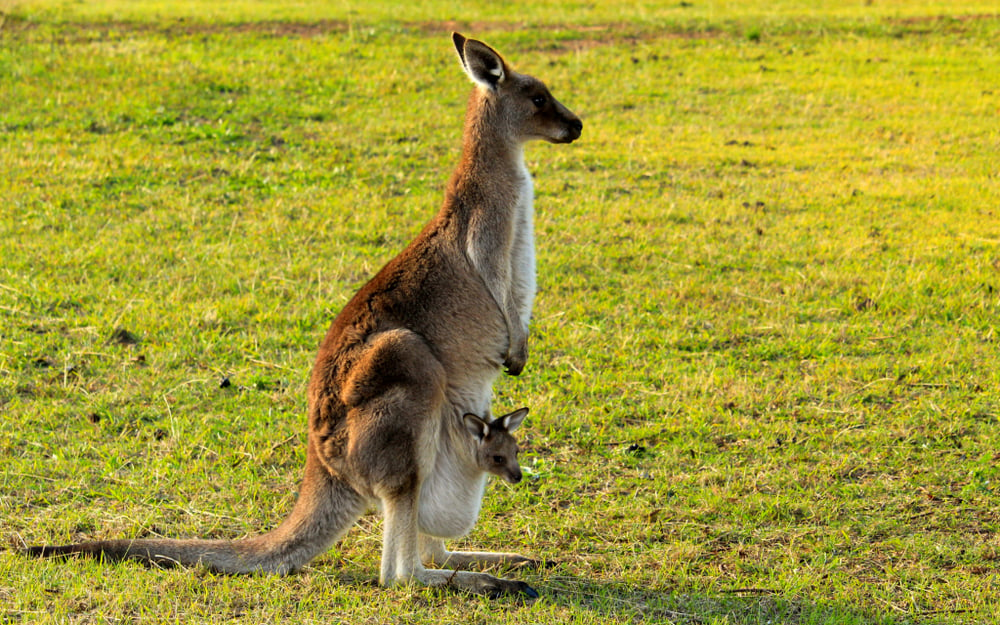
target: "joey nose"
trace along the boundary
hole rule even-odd
[[[521,471],[517,470],[518,471],[513,471],[509,473],[506,477],[508,482],[512,484],[518,484],[522,479],[522,475]]]

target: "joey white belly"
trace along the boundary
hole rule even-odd
[[[428,478],[423,484],[419,499],[419,513],[418,522],[422,533],[439,538],[456,538],[466,535],[474,526],[478,518],[487,476],[482,474],[472,478],[458,474],[444,474],[438,472]]]

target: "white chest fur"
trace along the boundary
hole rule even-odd
[[[536,290],[534,235],[533,182],[522,155],[518,154],[515,161],[514,189],[512,194],[500,194],[511,198],[512,204],[506,206],[490,207],[490,211],[499,211],[505,218],[499,223],[490,221],[485,214],[472,218],[465,245],[467,257],[482,279],[505,317],[511,331],[511,337],[523,341],[526,336]]]
[[[511,262],[511,294],[514,298],[522,327],[527,330],[537,286],[536,281],[536,267],[534,233],[533,183],[530,173],[522,158],[521,163],[521,186],[519,190]]]

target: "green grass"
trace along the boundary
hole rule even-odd
[[[472,15],[456,3],[347,3],[7,2],[0,27],[0,524],[0,618],[5,622],[252,621],[256,622],[845,624],[992,623],[1000,619],[1000,182],[999,16],[993,3],[854,2],[819,10],[804,2],[585,4],[493,2]],[[545,570],[504,572],[535,585],[543,597],[532,603],[485,600],[421,589],[377,589],[380,523],[373,515],[303,573],[288,578],[215,576],[199,570],[148,571],[137,566],[27,561],[11,552],[17,545],[140,535],[235,537],[270,529],[290,510],[304,457],[305,385],[317,344],[340,306],[434,214],[456,156],[467,83],[446,35],[453,27],[489,41],[518,68],[539,76],[585,121],[584,137],[572,146],[534,145],[527,156],[536,177],[539,285],[529,364],[523,376],[499,381],[496,409],[530,405],[522,457],[529,479],[516,487],[490,486],[479,526],[463,544],[532,554],[555,563]]]

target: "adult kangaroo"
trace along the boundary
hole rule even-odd
[[[582,123],[535,78],[514,71],[497,52],[485,44],[456,33],[452,36],[463,69],[476,85],[467,107],[461,159],[447,186],[443,207],[414,240],[364,285],[337,316],[321,344],[308,387],[308,449],[304,476],[292,514],[279,526],[266,534],[238,540],[162,539],[109,540],[54,547],[31,547],[26,553],[42,556],[82,554],[169,564],[200,565],[225,573],[265,572],[283,574],[297,570],[340,539],[365,511],[377,505],[385,515],[380,581],[383,585],[415,582],[491,595],[510,593],[537,596],[528,585],[477,572],[425,568],[424,563],[459,567],[480,562],[533,563],[524,556],[506,553],[451,552],[445,549],[444,539],[465,536],[477,521],[486,477],[476,464],[476,445],[463,420],[465,413],[488,414],[493,384],[503,365],[510,375],[519,375],[526,362],[528,326],[536,287],[532,181],[523,157],[524,144],[535,139],[567,144],[581,137]]]

